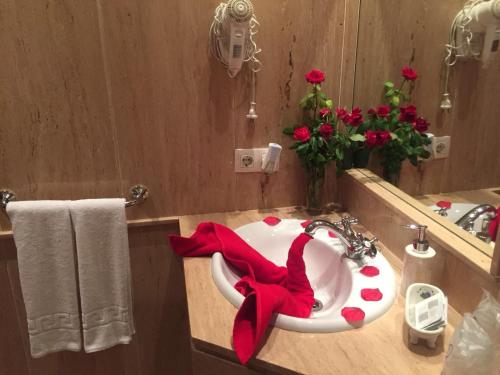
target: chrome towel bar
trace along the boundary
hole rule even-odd
[[[126,200],[125,207],[129,207],[134,206],[141,203],[149,197],[149,191],[147,187],[143,185],[133,185],[130,190],[130,196],[128,200]],[[12,201],[16,200],[16,194],[12,190],[8,189],[0,189],[0,208],[5,209],[8,203]]]

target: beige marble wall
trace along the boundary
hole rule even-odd
[[[258,75],[257,99],[259,119],[252,124],[244,118],[248,110],[250,76],[245,68],[235,80],[229,79],[223,67],[211,57],[208,51],[208,32],[214,9],[219,1],[143,1],[7,0],[0,4],[0,47],[4,57],[0,77],[0,187],[12,188],[20,199],[68,199],[125,195],[132,183],[143,183],[151,189],[151,198],[142,208],[130,211],[130,217],[149,217],[297,204],[304,199],[303,173],[292,150],[284,151],[280,172],[268,178],[261,174],[236,175],[233,170],[234,148],[261,147],[272,141],[288,146],[290,140],[281,134],[282,128],[298,120],[300,113],[297,104],[305,89],[304,73],[314,67],[324,70],[328,76],[324,89],[338,102],[349,103],[352,97],[358,6],[359,0],[275,1],[255,0],[254,4],[261,26],[257,41],[262,53],[263,70]],[[8,221],[1,215],[0,228],[8,229]]]

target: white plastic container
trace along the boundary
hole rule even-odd
[[[425,330],[416,328],[415,308],[415,304],[435,294],[439,294],[446,300],[444,293],[438,288],[432,285],[423,283],[414,283],[409,286],[406,293],[405,316],[406,323],[409,327],[409,340],[411,344],[418,344],[419,339],[424,339],[429,348],[435,348],[437,337],[444,332],[445,326],[440,327],[434,330]],[[445,325],[447,324],[447,313],[444,317]]]

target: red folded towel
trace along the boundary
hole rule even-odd
[[[286,267],[279,267],[268,260],[250,246],[234,232],[230,229],[222,225],[209,222],[199,224],[194,234],[189,238],[173,235],[169,236],[170,242],[173,249],[176,253],[184,257],[194,257],[210,255],[216,252],[221,252],[226,260],[240,271],[256,280],[266,283],[281,284],[286,283],[287,271]]]
[[[235,318],[233,329],[233,345],[240,362],[244,364],[251,358],[263,336],[274,313],[280,313],[292,316],[304,318],[309,317],[314,301],[314,294],[306,275],[304,262],[302,257],[305,245],[312,237],[304,233],[300,234],[292,243],[288,254],[287,267],[279,267],[265,258],[241,239],[238,235],[228,228],[222,225],[213,223],[201,223],[194,234],[189,239],[178,236],[170,236],[171,245],[175,252],[183,256],[197,256],[210,255],[216,252],[221,252],[226,260],[246,275],[234,287],[246,297]]]
[[[488,229],[490,238],[491,238],[493,242],[496,242],[497,232],[498,234],[498,228],[500,220],[500,207],[498,207],[497,210],[497,214],[495,218],[491,221]]]

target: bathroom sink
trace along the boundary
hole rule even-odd
[[[478,206],[478,204],[472,203],[452,203],[451,208],[447,210],[447,216],[443,216],[445,218],[454,223],[455,223],[467,213],[471,210]],[[488,216],[488,214],[482,214],[474,221],[472,230],[475,232],[480,232],[483,226],[483,222]],[[438,211],[439,207],[435,205],[433,205],[428,207],[434,211]],[[494,248],[495,243],[493,241],[489,244]]]
[[[444,217],[446,218],[454,223],[479,204],[469,203],[452,203],[451,208],[447,210],[448,216]],[[482,215],[475,221],[474,225],[474,229],[479,231],[481,228],[482,220],[486,215]],[[439,206],[433,205],[428,207],[435,211],[439,210]]]
[[[309,318],[297,318],[278,313],[274,322],[275,327],[302,332],[335,332],[354,328],[341,315],[342,307],[359,307],[365,312],[364,325],[378,318],[390,308],[394,301],[396,293],[394,272],[386,259],[379,253],[373,258],[367,257],[360,261],[351,260],[344,256],[344,245],[336,238],[331,238],[326,229],[319,229],[314,235],[314,239],[308,242],[304,251],[304,257],[306,272],[318,302]],[[285,266],[290,245],[295,238],[304,231],[301,220],[283,220],[273,227],[262,221],[244,225],[234,231],[264,256],[279,266]],[[211,266],[213,279],[219,290],[227,300],[237,308],[242,304],[244,297],[234,287],[241,276],[236,270],[226,263],[221,253],[215,253],[212,257]],[[380,301],[364,301],[361,296],[361,290],[366,288],[373,289],[378,288],[383,295]],[[373,277],[366,276],[359,271],[366,265],[377,267],[380,273]]]

